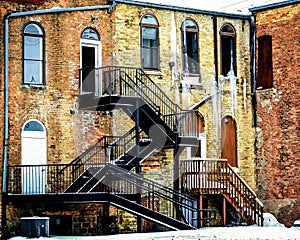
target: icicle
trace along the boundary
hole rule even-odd
[[[234,120],[235,116],[236,100],[237,94],[236,77],[234,75],[230,75],[229,77],[230,85],[231,101],[231,105],[232,117]]]
[[[219,134],[221,127],[221,98],[219,88],[215,80],[212,86],[212,96],[213,110],[212,108],[213,114],[213,124],[215,131],[215,138],[217,143],[219,142],[219,138],[220,134]]]
[[[179,92],[179,85],[178,82],[175,86],[175,97],[176,103],[179,103],[180,102],[180,98],[179,95],[180,97]]]
[[[177,69],[176,63],[177,55],[177,41],[176,28],[175,17],[174,12],[172,12],[171,17],[171,29],[170,33],[171,49],[171,56],[170,61],[169,63],[172,70],[172,84],[173,88],[175,86],[175,82],[177,77],[176,75]]]
[[[189,106],[190,104],[190,85],[186,80],[182,80],[181,82],[182,86],[182,95],[187,98],[188,104]]]
[[[244,100],[243,98],[244,102],[244,112],[248,111],[247,110],[246,107],[246,99],[247,85],[246,79],[244,77],[243,88],[243,96]]]
[[[229,79],[230,83],[231,102],[232,119],[233,118],[234,120],[235,116],[236,100],[237,92],[236,79],[233,67],[233,51],[231,46],[231,61],[230,70],[227,75]]]
[[[183,26],[183,30],[184,34],[183,35],[184,51],[185,64],[184,68],[184,72],[188,73],[189,72],[188,63],[187,47],[186,31],[186,25],[185,27],[186,21],[185,17],[184,19]]]

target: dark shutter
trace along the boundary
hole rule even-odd
[[[269,88],[273,87],[273,80],[272,59],[272,37],[270,36],[265,35],[258,38],[258,67],[257,84],[257,88],[263,88],[261,89]]]

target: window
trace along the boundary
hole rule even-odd
[[[36,23],[30,23],[24,26],[23,33],[23,84],[43,85],[45,83],[44,76],[44,32],[42,28]]]
[[[91,28],[86,28],[83,32],[81,36],[82,39],[85,39],[98,40],[99,42],[100,38],[100,37],[98,33],[95,29]]]
[[[199,73],[198,52],[198,28],[196,24],[193,20],[188,19],[183,22],[181,29],[182,33],[183,59],[183,71],[187,73]]]
[[[157,70],[159,67],[159,56],[158,29],[158,23],[155,17],[151,15],[147,14],[141,19],[141,44],[142,68],[147,69],[152,69]]]
[[[258,64],[257,75],[258,73],[256,86],[258,89],[262,89],[269,88],[273,87],[273,79],[272,58],[272,37],[267,35],[265,35],[258,38]]]
[[[226,24],[221,27],[220,33],[221,49],[221,73],[223,76],[227,76],[232,74],[237,75],[236,62],[236,36],[235,31],[232,25],[228,24]]]

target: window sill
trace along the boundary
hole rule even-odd
[[[143,70],[146,74],[151,75],[162,76],[162,72],[158,70]]]
[[[260,88],[256,88],[256,91],[261,92],[269,92],[274,90],[274,88],[272,87],[268,88],[264,88],[258,87]]]
[[[37,85],[23,84],[22,86],[21,84],[21,89],[34,90],[42,90],[46,91],[48,90],[48,86],[42,85]]]

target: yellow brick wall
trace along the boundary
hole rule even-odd
[[[157,19],[159,26],[159,48],[160,52],[159,59],[159,71],[146,71],[154,82],[167,94],[169,98],[182,107],[182,109],[187,109],[212,93],[212,89],[214,82],[214,53],[213,49],[214,45],[213,21],[212,16],[200,14],[192,14],[152,8],[118,4],[115,13],[115,22],[116,22],[114,35],[115,43],[115,61],[117,65],[122,65],[136,67],[140,67],[140,20],[143,15],[148,13],[154,15]],[[249,22],[247,20],[218,17],[217,22],[218,33],[223,23],[231,23],[234,27],[236,32],[237,66],[238,77],[237,84],[237,99],[234,117],[237,129],[238,163],[241,174],[251,187],[255,187],[254,170],[254,131],[252,127],[251,85],[250,72]],[[201,88],[196,88],[191,90],[190,94],[185,94],[179,91],[177,87],[181,78],[182,61],[181,56],[182,48],[180,27],[185,18],[193,19],[197,23],[199,30],[199,49]],[[209,101],[199,108],[199,112],[204,116],[205,122],[205,131],[207,139],[207,157],[219,158],[221,154],[220,132],[216,134],[214,119],[216,119],[216,115],[213,108],[213,101]],[[169,66],[169,61],[173,59],[174,55],[171,51],[170,33],[173,18],[175,21],[177,41],[176,48],[176,85],[172,79],[172,72]],[[229,82],[225,81],[223,85],[224,91],[222,93],[222,109],[219,120],[226,116],[232,116],[231,103],[231,96],[229,90]],[[218,35],[218,54],[220,57],[220,40]],[[246,80],[246,93],[243,85]]]

